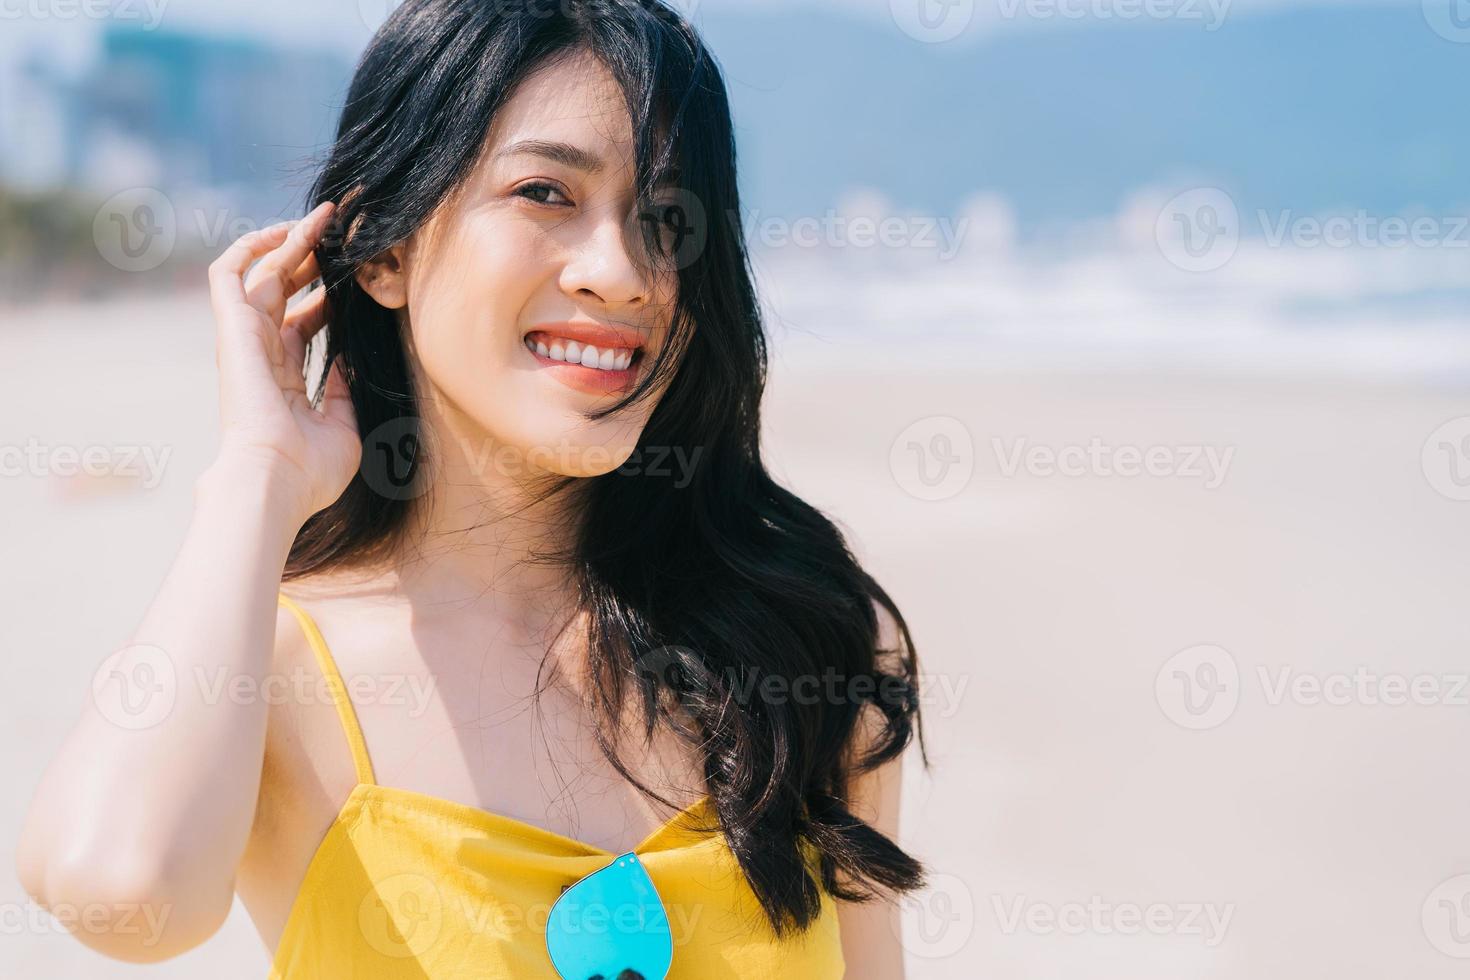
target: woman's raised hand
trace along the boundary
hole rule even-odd
[[[217,366],[220,374],[221,442],[218,467],[234,472],[238,466],[260,470],[301,521],[334,502],[348,485],[360,462],[361,442],[340,361],[332,364],[319,411],[310,404],[304,373],[307,341],[326,324],[325,289],[319,289],[288,311],[288,300],[320,275],[314,250],[333,217],[334,205],[327,201],[301,220],[273,226],[242,236],[209,267],[211,301],[217,328]]]

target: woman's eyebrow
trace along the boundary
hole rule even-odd
[[[495,154],[495,158],[524,154],[536,155],[590,174],[602,172],[604,165],[602,159],[594,153],[571,144],[561,142],[530,139],[510,144]]]

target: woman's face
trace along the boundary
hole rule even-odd
[[[359,274],[359,281],[382,305],[401,310],[427,407],[447,424],[453,438],[472,445],[438,448],[442,454],[461,447],[473,462],[537,475],[594,476],[619,468],[630,456],[657,398],[650,398],[594,423],[583,414],[613,404],[636,383],[666,340],[678,283],[675,273],[650,269],[635,220],[632,130],[622,90],[596,57],[579,52],[529,75],[497,115],[481,158],[467,182],[411,240]]]

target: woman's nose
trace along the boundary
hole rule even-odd
[[[638,229],[630,227],[629,221],[619,220],[609,215],[600,218],[585,240],[576,247],[561,276],[561,287],[569,294],[591,294],[608,306],[620,306],[647,303],[650,298],[650,278],[646,264],[640,261]]]

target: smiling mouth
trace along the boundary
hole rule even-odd
[[[535,330],[525,336],[523,343],[536,363],[548,377],[573,390],[598,397],[618,397],[629,391],[637,384],[646,354],[641,336],[632,332],[581,324],[567,324],[564,332],[580,334],[581,339],[564,335],[558,326]]]
[[[634,375],[633,366],[642,361],[642,347],[600,346],[559,336],[543,331],[534,331],[524,338],[525,347],[541,359],[589,369],[612,375]]]

